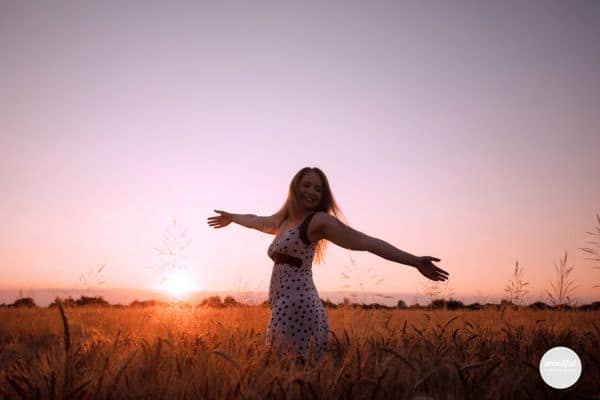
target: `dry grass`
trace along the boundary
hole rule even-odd
[[[507,300],[517,305],[523,305],[524,299],[528,292],[525,288],[530,283],[524,281],[523,274],[524,267],[522,266],[520,267],[517,259],[515,266],[512,276],[508,283],[505,287],[505,292],[507,296]]]
[[[249,399],[282,398],[298,399],[317,398],[417,398],[424,395],[439,398],[548,398],[566,394],[578,397],[595,397],[600,379],[599,312],[514,310],[448,311],[327,309],[330,323],[330,351],[323,359],[299,365],[293,360],[274,356],[264,349],[265,329],[270,312],[268,308],[257,306],[222,309],[193,309],[171,310],[164,308],[143,309],[79,308],[64,309],[64,324],[59,309],[0,309],[0,398],[157,398],[245,398]],[[543,352],[556,345],[569,346],[582,358],[583,374],[575,386],[559,392],[545,385],[538,374],[538,364]]]
[[[573,267],[567,267],[567,253],[566,251],[564,257],[560,259],[560,266],[554,265],[556,272],[555,280],[551,284],[552,292],[546,290],[547,297],[550,303],[560,309],[565,305],[574,305],[575,303],[572,297],[576,288],[575,281],[570,276],[573,270]]]

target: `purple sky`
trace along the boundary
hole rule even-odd
[[[303,165],[322,167],[351,226],[415,254],[439,256],[457,295],[501,293],[518,258],[530,283],[530,298],[539,297],[554,276],[554,265],[567,250],[581,299],[598,297],[600,273],[578,248],[585,246],[600,208],[600,45],[600,3],[588,1],[554,2],[383,2],[296,2],[187,2],[51,2],[3,1],[0,7],[0,189],[0,287],[74,286],[85,271],[107,264],[102,276],[109,287],[155,287],[158,274],[144,267],[157,264],[156,247],[173,218],[189,228],[188,268],[199,288],[238,288],[267,290],[272,264],[265,251],[273,237],[237,226],[216,231],[205,225],[214,208],[240,213],[271,214],[283,204],[290,179]],[[320,290],[366,287],[370,291],[420,292],[425,281],[413,270],[366,253],[352,253],[330,245],[325,265],[314,266],[314,281]],[[340,278],[352,255],[358,268],[349,282]]]

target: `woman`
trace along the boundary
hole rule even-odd
[[[290,183],[288,197],[281,209],[271,216],[262,216],[235,214],[219,210],[213,210],[220,215],[207,218],[210,227],[223,228],[232,222],[276,236],[268,249],[268,255],[274,262],[269,291],[269,300],[271,307],[271,316],[267,331],[267,344],[276,347],[284,353],[290,350],[301,356],[312,354],[319,356],[327,349],[328,320],[312,279],[312,261],[318,262],[322,259],[325,243],[329,241],[349,250],[368,251],[385,259],[414,267],[427,278],[436,281],[442,281],[448,279],[448,273],[432,263],[439,258],[427,256],[419,257],[403,251],[384,241],[355,230],[338,220],[340,212],[332,194],[325,174],[318,168],[305,167],[296,174]]]

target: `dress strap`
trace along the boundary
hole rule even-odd
[[[308,225],[315,214],[315,212],[312,212],[312,213],[308,215],[302,223],[300,227],[300,230],[299,235],[301,239],[304,243],[307,246],[311,244],[311,241],[308,239],[307,234]]]

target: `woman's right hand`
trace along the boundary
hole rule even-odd
[[[437,262],[442,261],[438,258],[429,256],[424,256],[422,257],[418,257],[415,266],[421,274],[431,280],[436,281],[444,281],[448,279],[449,273],[433,264],[433,261]]]
[[[216,228],[220,228],[224,227],[228,225],[232,222],[232,214],[224,211],[218,210],[214,210],[214,212],[221,214],[218,216],[209,217],[207,220],[208,220],[208,225],[213,227]]]

